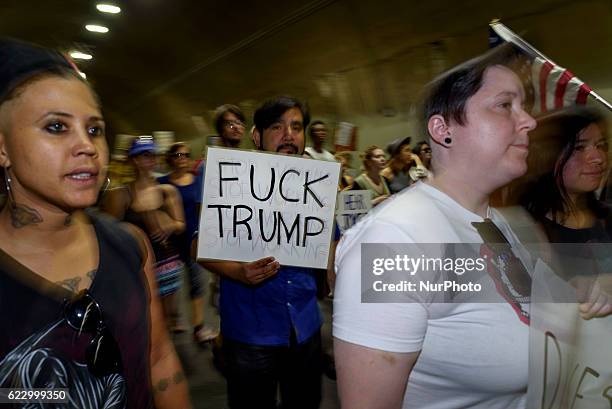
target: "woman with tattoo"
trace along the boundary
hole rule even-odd
[[[0,370],[0,388],[67,388],[67,408],[107,407],[112,408],[191,408],[181,367],[166,331],[161,307],[157,297],[151,246],[141,231],[120,225],[86,208],[93,205],[106,178],[108,151],[99,101],[89,85],[80,77],[73,64],[58,53],[14,40],[0,39],[0,178],[9,198],[0,211]]]

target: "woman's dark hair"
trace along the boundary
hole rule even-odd
[[[576,143],[581,132],[591,124],[596,124],[605,136],[608,132],[603,115],[596,109],[591,107],[572,107],[545,115],[539,118],[537,128],[530,133],[530,153],[528,157],[528,175],[522,179],[528,186],[521,202],[534,217],[541,218],[550,212],[554,222],[562,224],[573,207],[563,182],[563,170],[574,151]],[[606,207],[596,199],[594,192],[588,192],[586,198],[587,207],[599,218],[605,217],[608,212]]]
[[[57,76],[67,78],[73,77],[86,83],[78,73],[75,65],[59,52],[41,47],[37,45],[10,38],[0,38],[0,104],[17,97],[29,83],[51,76]]]

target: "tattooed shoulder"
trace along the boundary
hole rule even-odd
[[[185,374],[181,371],[177,371],[173,376],[166,378],[162,378],[157,381],[154,385],[154,393],[164,392],[173,384],[179,384],[185,381]]]

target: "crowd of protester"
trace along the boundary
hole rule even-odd
[[[303,100],[284,96],[265,101],[254,113],[251,135],[254,149],[341,163],[338,192],[366,191],[371,193],[371,213],[342,236],[335,228],[328,271],[282,265],[271,255],[251,262],[195,260],[207,162],[193,157],[188,142],[176,142],[162,153],[151,137],[135,137],[125,153],[125,163],[133,169],[133,178],[118,183],[107,178],[109,155],[100,103],[93,89],[60,53],[13,40],[1,40],[0,55],[11,62],[0,64],[0,161],[4,198],[0,213],[0,381],[0,388],[59,387],[69,389],[72,407],[190,408],[187,383],[171,341],[171,333],[187,331],[185,318],[179,315],[177,293],[184,278],[188,278],[193,341],[202,346],[214,340],[227,384],[227,401],[230,408],[276,408],[278,398],[283,408],[318,408],[322,398],[322,358],[320,294],[333,296],[334,351],[340,401],[345,408],[526,408],[530,290],[516,283],[528,282],[535,263],[508,220],[488,203],[497,190],[508,189],[506,203],[523,206],[551,243],[612,242],[609,206],[600,198],[609,177],[607,127],[603,114],[593,108],[570,108],[535,118],[525,110],[525,88],[520,73],[520,55],[505,45],[443,73],[427,85],[422,104],[423,134],[366,147],[363,152],[329,151],[328,124],[320,120],[310,122],[311,114]],[[443,303],[417,297],[406,303],[362,303],[361,264],[364,243],[488,243],[491,235],[503,239],[505,252],[494,257],[512,258],[516,270],[500,272],[517,281],[480,278],[500,291],[498,303]],[[220,145],[234,150],[244,142],[247,118],[238,106],[226,104],[216,109],[214,121]],[[219,294],[220,329],[204,322],[206,270],[214,273],[211,289]],[[585,318],[607,316],[612,310],[604,290],[582,301],[579,312]],[[559,275],[570,282],[575,274],[594,275],[606,268],[607,254],[580,254],[586,260],[597,260],[598,271],[559,268]],[[568,267],[560,253],[551,264]],[[170,173],[156,178],[155,172],[166,165]],[[352,166],[358,154],[362,163],[360,171]]]

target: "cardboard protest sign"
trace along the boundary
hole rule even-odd
[[[252,261],[268,256],[273,256],[283,265],[319,268],[326,268],[332,232],[336,197],[340,167],[339,163],[268,153],[208,147],[198,243],[198,258],[241,261]]]
[[[338,193],[336,216],[336,221],[341,232],[344,233],[349,228],[358,222],[361,218],[365,216],[372,207],[371,200],[372,192],[368,190],[354,190],[352,191],[343,191]]]
[[[584,320],[579,315],[577,303],[559,302],[550,302],[554,298],[568,299],[570,297],[560,297],[561,293],[569,294],[577,292],[552,272],[540,259],[535,269],[531,303],[531,313],[528,402],[526,407],[536,409],[608,409],[612,407],[612,316]]]
[[[354,124],[346,122],[340,122],[337,127],[335,131],[335,136],[334,140],[336,152],[347,151],[352,151],[356,150],[357,144],[357,128]]]

